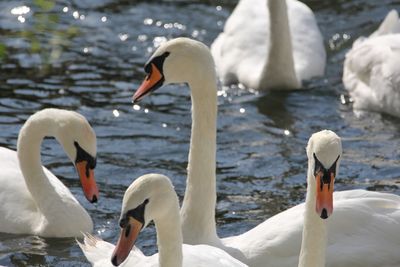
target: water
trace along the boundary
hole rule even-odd
[[[143,66],[158,44],[166,39],[182,36],[192,37],[211,45],[237,1],[114,1],[110,0],[92,1],[35,1],[25,15],[26,9],[12,9],[28,2],[13,0],[0,2],[0,145],[15,149],[18,131],[27,117],[37,110],[48,107],[57,107],[75,110],[83,114],[90,121],[98,136],[98,165],[96,175],[101,195],[98,205],[92,205],[84,199],[74,168],[56,142],[51,139],[45,141],[42,150],[44,164],[64,182],[89,212],[95,223],[95,233],[105,239],[115,243],[119,232],[117,222],[124,190],[137,176],[150,172],[160,172],[172,178],[181,199],[184,191],[191,120],[189,90],[184,86],[167,86],[132,108],[131,96],[144,77]],[[337,190],[363,188],[400,194],[398,183],[400,179],[400,120],[372,113],[359,116],[354,113],[341,83],[342,65],[345,53],[358,36],[372,32],[390,9],[400,9],[400,4],[397,0],[375,1],[306,1],[314,11],[325,39],[328,56],[326,76],[306,83],[307,91],[258,95],[236,87],[220,89],[219,103],[217,164],[218,190],[217,221],[220,237],[244,232],[273,215],[304,200],[305,192],[306,162],[305,147],[311,133],[324,128],[332,129],[342,137],[344,152],[340,173],[336,183]],[[0,234],[0,265],[13,266],[89,266],[73,239],[47,239],[31,236]],[[150,226],[140,238],[138,245],[148,255],[156,250],[154,228]]]

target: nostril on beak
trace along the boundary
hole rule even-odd
[[[321,215],[319,216],[323,219],[327,219],[328,217],[328,213],[326,209],[324,208],[322,211]]]
[[[93,195],[91,203],[96,203],[97,201],[97,196],[95,195]]]
[[[117,255],[115,255],[113,256],[111,261],[114,266],[118,266],[117,257]]]

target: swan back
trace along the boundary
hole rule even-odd
[[[346,55],[343,70],[343,83],[354,101],[353,108],[360,110],[370,110],[390,114],[394,116],[400,117],[400,68],[398,67],[400,63],[400,20],[397,11],[391,10],[388,14],[377,30],[368,37],[360,37],[354,42],[351,50]]]

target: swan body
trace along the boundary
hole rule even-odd
[[[398,231],[400,224],[400,197],[392,194],[373,192],[362,190],[350,190],[333,193],[334,211],[327,222],[327,232],[326,267],[359,267],[363,266],[374,267],[386,266],[394,267],[400,265],[400,257],[396,248],[400,245],[400,235]],[[244,234],[222,239],[225,246],[241,251],[248,260],[244,261],[250,266],[284,267],[297,266],[302,239],[303,217],[305,210],[305,204],[301,203],[270,218]]]
[[[351,97],[354,101],[353,107],[358,110],[367,110],[389,114],[400,118],[400,21],[397,11],[392,10],[387,16],[377,31],[376,31],[367,38],[363,37],[358,38],[354,43],[350,51],[346,55],[343,72],[343,82]]]
[[[138,101],[148,94],[166,84],[187,82],[191,90],[192,106],[192,130],[188,166],[187,184],[181,212],[183,239],[186,244],[206,244],[218,247],[250,266],[267,266],[292,267],[297,265],[302,237],[303,217],[305,205],[301,204],[276,215],[250,230],[240,235],[220,239],[217,235],[215,225],[216,185],[215,167],[216,145],[216,97],[217,93],[214,66],[208,49],[199,42],[185,38],[179,38],[167,42],[158,48],[146,65],[145,70],[148,74],[143,83],[135,93],[133,100]],[[400,256],[396,251],[400,244],[400,231],[394,229],[400,226],[400,216],[399,209],[400,197],[396,195],[358,190],[351,190],[333,194],[334,211],[328,222],[328,241],[326,255],[326,262],[328,267],[367,266],[371,267],[400,265]],[[330,163],[323,162],[327,167]]]
[[[41,165],[40,152],[40,147],[42,140],[45,136],[54,136],[63,146],[64,150],[77,167],[78,173],[83,181],[82,186],[89,201],[97,200],[98,191],[94,180],[93,169],[89,168],[90,177],[86,177],[79,167],[86,162],[77,156],[78,147],[73,145],[75,141],[79,145],[80,152],[96,157],[96,139],[94,131],[84,117],[77,113],[70,111],[55,109],[44,109],[31,116],[26,122],[20,131],[18,139],[17,152],[3,147],[0,148],[0,201],[0,214],[0,232],[19,234],[31,234],[49,237],[66,237],[81,236],[81,231],[92,231],[93,224],[89,215],[64,184],[46,168]]]
[[[116,246],[86,234],[83,244],[78,243],[88,260],[95,266],[117,266],[123,262],[125,266],[144,266],[179,267],[183,266],[194,267],[212,266],[219,267],[242,267],[247,266],[232,257],[221,249],[206,245],[182,245],[182,235],[181,231],[178,199],[171,183],[169,179],[165,176],[157,174],[147,174],[136,179],[127,190],[124,196],[122,207],[120,222],[122,228],[120,237]],[[156,227],[159,253],[148,257],[142,254],[137,248],[131,249],[141,229],[147,225],[153,219]]]
[[[325,70],[326,56],[323,40],[313,13],[310,8],[300,1],[294,0],[283,1],[279,0],[241,0],[227,20],[223,31],[216,39],[210,48],[216,63],[218,75],[225,85],[241,83],[247,87],[259,90],[274,89],[297,89],[301,87],[301,82],[317,76],[322,76]]]

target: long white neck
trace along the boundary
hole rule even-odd
[[[24,125],[20,131],[18,139],[17,149],[17,153],[22,174],[23,174],[26,184],[37,206],[42,211],[40,212],[45,213],[46,207],[52,204],[49,197],[57,195],[54,189],[44,171],[41,162],[41,157],[40,153],[42,140],[43,140],[45,136],[54,136],[55,134],[54,123],[49,119],[42,118],[38,119],[34,119],[30,118]]]
[[[65,194],[61,197],[60,192],[57,192],[55,187],[50,181],[43,169],[41,162],[41,157],[40,153],[42,140],[46,136],[57,136],[57,124],[54,118],[43,116],[37,117],[37,116],[28,120],[21,129],[18,139],[17,152],[21,171],[28,189],[38,209],[43,216],[38,222],[32,222],[33,231],[41,235],[50,234],[54,236],[65,234],[78,234],[80,230],[90,229],[91,225],[90,218],[81,206],[73,199],[68,198]],[[79,216],[78,222],[82,222],[78,230],[73,228],[78,224],[74,223],[66,224],[68,218]]]
[[[205,243],[209,244],[217,241],[215,221],[216,189],[216,130],[217,108],[217,91],[216,78],[213,66],[211,66],[208,71],[201,78],[190,81],[192,104],[192,128],[188,166],[188,172],[186,190],[181,210],[182,228],[184,243],[191,244]]]
[[[316,205],[315,182],[314,178],[312,174],[312,167],[310,163],[309,166],[307,182],[308,181],[305,209],[303,232],[301,250],[299,258],[299,267],[325,267],[325,259],[327,239],[327,227],[326,225],[327,221],[320,218],[317,214],[315,210]]]
[[[182,237],[180,218],[179,209],[179,204],[176,196],[175,198],[173,208],[166,212],[165,211],[165,215],[157,219],[154,219],[157,235],[157,241],[159,254],[159,267],[182,267],[183,256],[182,251],[183,238]]]
[[[286,0],[267,0],[268,4],[270,24],[270,34],[269,47],[267,61],[261,74],[259,88],[266,89],[272,89],[276,88],[281,89],[291,89],[300,88],[301,84],[296,75],[294,64],[291,34],[290,32]]]

